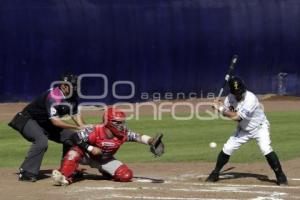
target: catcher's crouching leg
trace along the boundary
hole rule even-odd
[[[113,178],[114,181],[123,182],[130,182],[133,177],[133,173],[132,170],[127,167],[128,166],[124,164],[122,165],[116,170],[114,175]]]
[[[83,155],[83,151],[79,148],[78,147],[74,147],[70,150],[69,150],[65,156],[63,161],[59,170],[54,170],[52,174],[54,180],[54,184],[57,185],[67,185],[73,182],[74,181],[72,177],[72,176],[78,167],[80,159],[81,159]]]

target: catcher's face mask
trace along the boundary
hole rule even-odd
[[[122,131],[126,129],[126,125],[125,121],[121,121],[113,120],[111,121],[111,125],[115,127],[118,131]]]
[[[103,118],[103,122],[104,122],[106,127],[116,136],[119,137],[123,137],[126,135],[127,129],[125,121],[126,116],[125,113],[117,109],[111,108],[109,108],[104,114]]]

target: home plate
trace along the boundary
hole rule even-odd
[[[150,183],[163,183],[166,182],[162,179],[149,178],[145,177],[134,177],[134,182]]]
[[[134,182],[138,182],[147,183],[152,183],[152,180],[146,179],[138,179],[134,180]]]

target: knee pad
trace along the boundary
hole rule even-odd
[[[133,176],[133,174],[132,170],[127,167],[128,166],[124,164],[122,165],[115,171],[114,180],[120,182],[130,182]]]
[[[81,158],[83,155],[83,153],[81,149],[74,147],[76,148],[73,148],[69,151],[67,153],[64,158],[62,162],[61,167],[59,171],[65,176],[68,178],[72,176],[72,175],[76,170],[79,164],[79,162]]]

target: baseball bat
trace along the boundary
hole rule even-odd
[[[225,76],[225,78],[222,88],[221,88],[217,97],[217,101],[219,101],[220,98],[223,93],[225,87],[227,82],[228,82],[229,79],[231,74],[234,69],[238,59],[238,56],[236,55],[234,55],[231,60],[231,62],[228,70]]]

